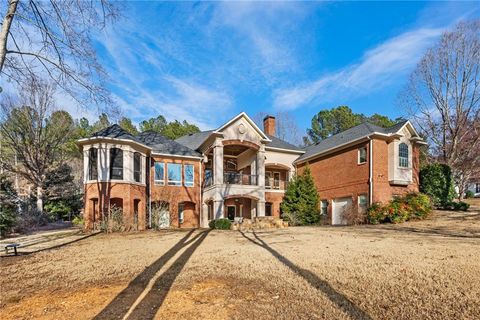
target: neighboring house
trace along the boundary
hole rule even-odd
[[[474,195],[474,197],[480,197],[480,177],[478,177],[470,179],[470,184],[469,182],[467,190],[472,192]]]
[[[307,164],[310,168],[321,200],[321,210],[332,224],[345,224],[348,211],[364,213],[370,204],[378,202],[386,202],[397,196],[419,189],[419,145],[425,144],[409,121],[403,121],[387,129],[368,123],[364,123],[323,140],[318,143],[307,148],[305,153],[294,162],[298,173],[302,172]]]
[[[207,227],[210,220],[224,217],[231,219],[271,216],[281,217],[280,206],[288,181],[296,172],[302,172],[306,165],[310,165],[322,202],[321,209],[329,218],[332,224],[345,224],[344,211],[348,208],[364,212],[370,203],[388,201],[394,196],[418,190],[418,145],[424,143],[407,120],[387,129],[365,123],[328,138],[303,150],[280,139],[275,136],[275,117],[265,116],[263,131],[243,112],[217,129],[188,135],[173,141],[153,132],[145,132],[135,136],[114,125],[78,142],[84,153],[85,203],[84,215],[86,228],[90,228],[102,219],[102,212],[107,212],[113,206],[122,207],[126,224],[136,224],[141,231],[153,222],[165,227]],[[160,216],[153,214],[154,208],[161,208]]]

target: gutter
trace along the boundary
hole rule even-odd
[[[369,142],[369,205],[371,206],[373,203],[373,141],[371,138],[371,136],[368,136]]]

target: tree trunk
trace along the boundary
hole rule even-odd
[[[11,25],[16,11],[19,0],[9,0],[7,12],[3,20],[2,24],[2,28],[0,32],[0,72],[3,71],[3,68],[6,57],[7,49],[7,42]]]
[[[39,186],[37,188],[37,209],[39,212],[43,212],[43,188]]]

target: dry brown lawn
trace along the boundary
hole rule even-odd
[[[436,212],[430,219],[397,225],[342,227],[301,227],[258,232],[210,231],[205,230],[104,235],[100,234],[56,249],[24,256],[0,258],[0,319],[161,319],[438,319],[478,319],[480,312],[480,213]]]

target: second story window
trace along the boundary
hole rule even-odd
[[[194,166],[190,164],[186,164],[185,166],[184,164],[184,178],[185,180],[184,185],[188,187],[193,187],[194,185]]]
[[[274,175],[273,184],[274,189],[280,189],[280,173],[278,172],[274,172],[273,175]]]
[[[409,161],[408,160],[409,154],[408,145],[404,143],[401,143],[399,146],[399,167],[408,168]]]
[[[88,180],[96,180],[98,177],[98,149],[96,148],[92,148],[90,149],[89,150],[89,155],[88,174]]]
[[[167,175],[168,185],[175,186],[181,186],[182,182],[181,164],[173,163],[167,163]]]
[[[141,182],[141,154],[137,152],[135,152],[134,155],[134,166],[133,170],[134,174],[134,181],[137,182]]]
[[[366,147],[362,147],[358,149],[358,164],[361,164],[366,163],[367,159],[367,151]]]
[[[155,172],[154,173],[154,183],[160,185],[164,185],[165,183],[165,163],[161,162],[155,162],[154,167]]]
[[[121,149],[117,148],[111,148],[110,151],[110,179],[123,180],[123,152]]]
[[[265,188],[269,189],[272,188],[272,172],[268,171],[265,174]]]

